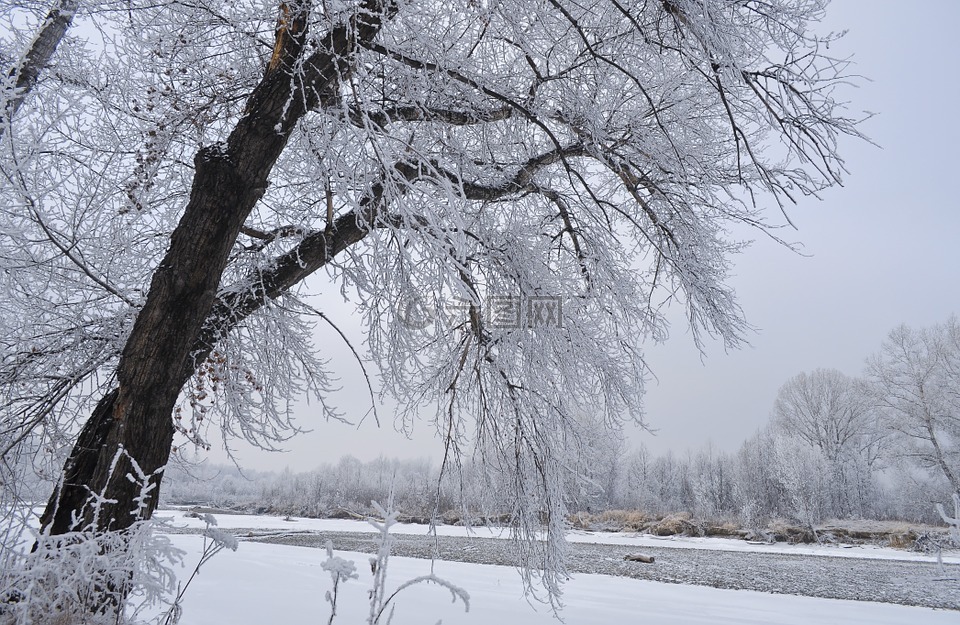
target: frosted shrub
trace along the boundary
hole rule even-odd
[[[223,549],[236,550],[238,545],[235,537],[216,528],[216,520],[210,515],[205,515],[204,545],[200,558],[187,581],[179,584],[172,567],[182,564],[185,552],[172,545],[168,537],[157,532],[168,523],[162,519],[140,521],[124,531],[104,532],[78,531],[56,536],[34,533],[34,547],[28,553],[26,541],[19,544],[19,552],[3,554],[8,565],[0,574],[0,625],[68,625],[145,624],[176,625],[182,613],[182,600],[190,584],[202,566]]]
[[[184,592],[202,565],[224,548],[236,550],[237,542],[233,536],[217,529],[215,517],[205,514],[204,548],[200,559],[186,584],[178,585],[173,567],[183,564],[184,552],[157,530],[169,522],[163,518],[143,519],[157,486],[132,458],[131,471],[124,477],[138,489],[131,515],[136,519],[128,528],[117,530],[99,530],[107,505],[117,503],[98,493],[90,493],[81,518],[74,517],[72,531],[54,535],[46,528],[37,531],[32,526],[28,505],[21,501],[8,507],[12,514],[4,515],[0,538],[0,625],[30,625],[34,624],[73,625],[139,624],[149,622],[173,625],[179,620]],[[116,455],[113,468],[125,451],[121,448]]]
[[[137,623],[139,614],[146,608],[160,604],[175,590],[175,578],[171,565],[180,562],[183,552],[173,546],[168,538],[153,532],[158,521],[139,521],[125,531],[107,532],[76,531],[56,536],[36,534],[33,549],[28,552],[24,543],[19,554],[8,554],[8,566],[0,575],[0,625],[25,625],[37,623],[74,624]]]
[[[0,625],[43,623],[70,624],[135,623],[143,609],[159,604],[175,590],[175,577],[171,567],[181,561],[183,552],[172,545],[167,537],[155,533],[154,528],[163,521],[144,519],[157,486],[132,458],[131,471],[124,476],[137,489],[133,501],[135,508],[129,512],[135,521],[123,529],[105,531],[97,527],[115,522],[105,511],[114,501],[94,492],[90,493],[80,515],[74,514],[71,531],[53,535],[47,526],[38,531],[30,528],[28,515],[12,515],[10,527],[5,528],[0,548],[4,569],[0,575]],[[111,468],[111,474],[126,451],[121,447],[115,455]]]

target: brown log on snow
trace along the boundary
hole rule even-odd
[[[655,557],[641,554],[627,554],[624,558],[625,561],[629,561],[645,563],[655,563]]]

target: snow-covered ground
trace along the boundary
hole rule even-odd
[[[730,538],[662,537],[632,533],[571,531],[567,537],[570,542],[592,543],[644,547],[690,548],[723,551],[732,551],[884,559],[931,562],[935,559],[929,555],[873,545],[849,545],[757,544]],[[375,529],[366,522],[354,520],[314,519],[293,517],[286,521],[284,517],[253,515],[215,514],[220,529],[253,529],[265,531],[355,532],[374,533]],[[444,536],[465,536],[469,534],[484,538],[509,538],[509,532],[496,528],[451,526],[443,525],[436,528],[437,533]],[[157,512],[157,517],[170,517],[176,527],[204,528],[203,520],[190,517],[182,510],[165,510]],[[425,525],[397,523],[394,527],[394,534],[427,534],[431,529]],[[945,563],[960,563],[960,554],[952,553],[942,556]]]
[[[960,620],[957,612],[888,604],[835,600],[642,581],[598,575],[578,575],[565,585],[563,618],[569,625],[598,625],[644,623],[659,625],[925,625],[956,625]],[[329,574],[320,568],[327,554],[317,549],[244,542],[236,552],[223,551],[206,565],[190,587],[184,603],[183,625],[274,625],[325,624],[330,612],[323,595],[331,586]],[[441,587],[418,585],[398,595],[394,625],[435,623],[440,619],[448,625],[554,625],[558,622],[544,605],[532,604],[524,598],[519,574],[514,568],[440,561],[434,564],[436,574],[465,589],[471,596],[470,612],[464,613],[462,603],[451,603],[451,594]],[[360,578],[341,586],[336,624],[365,623],[367,612],[366,596],[371,580],[367,554],[341,553],[335,554],[356,561]],[[432,565],[428,560],[390,558],[388,588],[393,588],[408,579],[429,573]],[[242,518],[220,515],[221,526],[287,528],[267,518]],[[171,536],[177,546],[189,552],[188,563],[198,560],[203,538],[195,535]],[[317,522],[329,528],[329,522]]]

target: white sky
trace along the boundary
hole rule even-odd
[[[898,323],[920,326],[941,322],[960,308],[957,272],[960,267],[960,204],[954,192],[960,172],[960,123],[955,109],[960,101],[960,36],[960,3],[953,0],[920,0],[914,3],[890,0],[833,0],[824,30],[850,30],[846,37],[830,51],[839,58],[854,54],[855,72],[872,79],[846,91],[854,117],[864,110],[878,113],[861,128],[880,148],[848,139],[841,146],[850,171],[843,187],[826,191],[822,201],[806,199],[788,211],[798,230],[780,232],[784,239],[802,242],[806,256],[798,255],[768,240],[759,240],[737,259],[733,283],[749,322],[758,329],[747,347],[727,355],[720,344],[707,344],[707,356],[702,362],[677,309],[671,339],[664,345],[648,347],[647,357],[660,381],[650,383],[646,400],[648,424],[659,431],[654,435],[637,431],[630,436],[655,452],[683,453],[711,442],[717,449],[733,451],[767,421],[778,389],[790,376],[819,367],[835,368],[852,375],[860,374],[864,361]],[[289,453],[273,455],[237,447],[244,467],[306,470],[349,453],[366,460],[382,454],[395,457],[439,457],[442,451],[426,423],[419,424],[412,441],[394,432],[390,410],[379,431],[370,418],[360,428],[318,421],[317,412],[306,406],[297,413],[302,427],[314,430],[288,443]],[[330,332],[318,344],[335,363],[345,389],[333,399],[361,416],[365,391],[357,364]],[[358,328],[348,309],[337,311],[324,306],[346,328]],[[324,288],[327,297],[340,298],[335,288]],[[211,460],[223,461],[223,453],[212,453]]]

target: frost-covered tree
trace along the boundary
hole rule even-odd
[[[767,230],[768,211],[839,182],[838,134],[858,134],[834,96],[847,64],[828,56],[829,36],[814,31],[826,0],[661,0],[294,0],[266,9],[260,0],[85,2],[61,42],[29,90],[4,87],[7,122],[0,146],[0,397],[0,456],[72,448],[41,522],[47,532],[121,529],[154,509],[126,479],[135,463],[156,486],[175,445],[206,445],[205,423],[269,448],[289,435],[291,398],[308,392],[334,417],[337,407],[326,403],[339,362],[327,362],[312,333],[331,299],[306,299],[305,277],[324,271],[356,305],[382,384],[409,417],[429,410],[448,447],[448,468],[470,444],[513,476],[510,498],[516,529],[530,537],[545,519],[550,538],[559,539],[564,526],[562,447],[585,413],[606,423],[641,414],[644,340],[665,338],[664,302],[682,300],[695,337],[706,331],[735,347],[746,326],[726,279],[731,255],[742,247],[727,234],[737,223]],[[1,56],[14,77],[51,7],[4,2]],[[543,581],[554,592],[563,569],[558,539],[524,553],[551,573]],[[95,518],[86,504],[92,492],[102,499]]]
[[[621,498],[624,459],[627,451],[623,430],[606,427],[601,423],[584,416],[580,421],[581,426],[565,440],[562,461],[570,471],[562,487],[568,506],[573,511],[595,511],[616,507]]]
[[[624,495],[626,507],[643,511],[653,509],[651,481],[651,454],[644,444],[640,443],[629,452],[625,460]]]
[[[897,439],[896,451],[901,457],[942,476],[953,492],[960,492],[960,323],[955,316],[945,322],[927,328],[915,329],[902,325],[891,331],[881,348],[868,362],[868,374],[873,386],[873,400],[885,416],[885,424]]]
[[[697,452],[693,459],[692,476],[694,499],[693,513],[701,518],[713,519],[722,518],[740,511],[734,509],[734,487],[735,489],[733,462],[726,454],[716,452],[710,443],[706,448]]]
[[[774,424],[783,431],[822,451],[827,459],[833,461],[852,451],[857,451],[857,441],[864,433],[869,412],[868,405],[857,389],[855,380],[834,369],[818,369],[810,374],[800,373],[789,380],[779,389],[774,408]]]
[[[790,516],[802,524],[816,536],[816,525],[824,519],[830,490],[825,482],[829,477],[830,472],[823,455],[816,450],[796,440],[783,436],[774,435],[772,439],[776,462],[773,468],[781,490],[784,507]]]
[[[877,420],[877,414],[868,400],[864,383],[833,369],[818,369],[810,373],[801,373],[788,380],[779,390],[773,413],[773,426],[786,435],[813,448],[823,455],[830,472],[827,482],[830,504],[830,513],[841,516],[864,513],[865,493],[872,481],[872,473],[883,445],[885,435]]]

